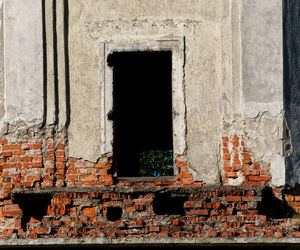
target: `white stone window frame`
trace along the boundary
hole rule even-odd
[[[104,56],[104,81],[101,87],[101,146],[102,144],[101,151],[102,155],[103,155],[113,152],[113,121],[108,119],[108,114],[113,110],[113,68],[108,66],[107,59],[109,55],[115,52],[164,51],[172,51],[172,112],[173,128],[173,157],[184,155],[186,148],[186,119],[185,121],[186,110],[184,94],[184,75],[185,53],[185,45],[183,37],[169,37],[155,40],[127,42],[112,42],[104,43],[102,48]],[[174,163],[174,176],[179,172]]]

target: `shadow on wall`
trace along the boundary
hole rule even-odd
[[[294,187],[296,183],[300,183],[300,83],[299,85],[300,77],[300,4],[300,0],[283,0],[283,49],[284,61],[284,79],[283,83],[284,97],[284,104],[286,125],[286,129],[284,133],[284,141],[288,142],[291,137],[291,143],[284,143],[284,150],[286,157],[286,183],[290,186]]]
[[[281,200],[276,197],[270,187],[266,187],[262,192],[262,199],[260,203],[259,201],[257,208],[260,214],[266,215],[267,219],[267,220],[272,219],[290,218],[294,216],[296,213],[294,209],[288,205],[285,199]]]

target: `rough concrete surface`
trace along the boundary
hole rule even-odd
[[[42,29],[42,21],[41,1],[31,0],[4,0],[4,62],[5,66],[4,81],[5,115],[5,122],[14,123],[22,121],[30,125],[42,122],[43,116],[43,52]]]

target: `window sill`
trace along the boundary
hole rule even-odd
[[[116,177],[116,181],[117,180],[120,182],[151,182],[159,180],[176,181],[176,176],[158,176],[156,177]]]

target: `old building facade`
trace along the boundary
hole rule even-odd
[[[184,0],[1,0],[0,63],[0,128],[1,132],[0,161],[0,244],[105,244],[242,242],[299,242],[300,232],[296,217],[300,210],[300,197],[296,192],[300,180],[298,157],[297,74],[298,56],[297,29],[299,4],[292,0]],[[142,175],[137,157],[141,152],[150,149],[168,150],[174,163],[168,174],[153,172],[152,176]]]

